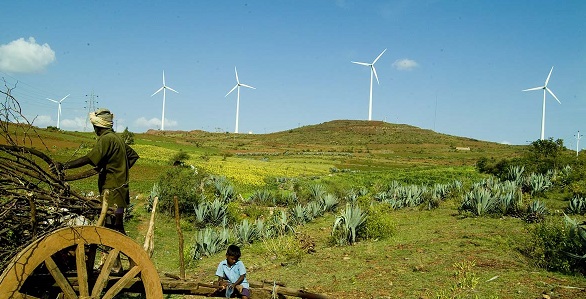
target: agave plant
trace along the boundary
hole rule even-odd
[[[208,203],[203,200],[197,205],[194,204],[194,208],[195,220],[196,226],[204,226],[206,222],[208,213]]]
[[[506,179],[515,182],[519,184],[523,181],[523,175],[525,170],[524,166],[516,166],[510,165],[508,169],[507,168]]]
[[[235,198],[236,193],[233,185],[232,185],[228,183],[223,184],[216,187],[216,193],[217,197],[226,203],[229,202]]]
[[[323,206],[322,201],[312,201],[307,204],[305,208],[305,212],[306,222],[309,222],[313,220],[318,217],[323,215],[324,210]]]
[[[527,222],[531,223],[535,222],[539,222],[543,220],[548,212],[546,207],[544,203],[538,200],[537,200],[530,203],[527,208],[527,215],[525,219]]]
[[[357,234],[358,229],[364,224],[367,218],[367,214],[360,209],[360,207],[347,204],[345,210],[338,216],[336,218],[333,226],[332,235],[336,237],[338,244],[342,245],[347,244],[353,244],[356,242]]]
[[[326,193],[326,189],[324,185],[319,184],[309,185],[309,195],[310,199],[317,200],[321,200],[322,198]]]
[[[566,223],[569,228],[569,235],[575,239],[577,239],[577,243],[581,244],[582,252],[568,252],[567,254],[572,257],[581,260],[586,259],[586,252],[583,251],[586,249],[586,222],[579,223],[575,220],[564,214]]]
[[[235,234],[235,237],[238,243],[243,244],[249,244],[256,240],[258,235],[256,229],[255,225],[250,223],[247,219],[243,219],[241,223],[235,226],[234,230]]]
[[[288,216],[287,212],[283,211],[280,211],[280,213],[274,215],[271,222],[271,227],[275,234],[279,235],[284,235],[290,232],[294,232],[293,225],[292,227],[289,223]]]
[[[492,195],[490,191],[482,187],[477,187],[470,191],[464,195],[464,199],[460,209],[472,212],[474,215],[481,216],[492,212],[495,202]]]
[[[195,237],[195,241],[192,250],[192,255],[193,259],[199,259],[204,256],[210,256],[221,251],[225,246],[227,240],[215,230],[211,228],[207,228],[198,231]]]
[[[263,189],[259,189],[254,191],[250,198],[251,202],[253,202],[265,205],[275,206],[275,201],[274,197],[269,190]]]
[[[216,198],[213,202],[209,203],[208,208],[207,222],[214,225],[219,225],[226,221],[225,219],[226,217],[226,206],[222,200]]]
[[[302,225],[300,224],[305,224],[307,219],[306,212],[305,208],[302,205],[298,204],[293,208],[292,208],[290,212],[294,222],[297,224]]]
[[[586,200],[581,197],[575,196],[570,200],[568,208],[566,209],[567,213],[572,214],[578,214],[583,215],[586,211]]]
[[[340,201],[338,197],[334,194],[328,193],[322,199],[324,212],[332,212],[336,210],[338,205]]]
[[[552,184],[550,179],[549,176],[544,175],[542,174],[538,174],[532,173],[530,176],[525,179],[525,185],[530,191],[531,195],[542,192],[546,190],[551,187]]]
[[[359,196],[358,192],[356,190],[352,189],[351,189],[349,190],[348,190],[346,195],[345,197],[346,201],[352,205],[355,205]]]

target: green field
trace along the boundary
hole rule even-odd
[[[325,294],[338,298],[547,298],[586,298],[586,279],[578,274],[563,274],[539,268],[523,253],[532,227],[536,225],[515,217],[475,217],[458,211],[463,197],[459,194],[441,201],[438,208],[429,210],[419,206],[393,210],[386,214],[394,228],[390,238],[360,240],[353,245],[339,246],[331,242],[332,227],[338,212],[332,212],[296,227],[297,239],[286,236],[254,242],[244,246],[242,259],[247,267],[249,280],[258,281],[264,280],[286,282],[287,286]],[[475,165],[479,158],[500,159],[524,156],[527,146],[511,146],[446,135],[405,125],[362,121],[334,121],[270,134],[234,134],[228,133],[152,131],[136,135],[133,147],[141,157],[131,172],[131,191],[134,205],[133,218],[128,224],[128,233],[142,245],[149,217],[145,207],[150,192],[160,175],[173,168],[171,158],[181,151],[189,156],[183,163],[210,174],[226,177],[238,194],[235,204],[243,218],[251,217],[245,212],[257,207],[249,198],[259,189],[309,192],[308,186],[319,184],[340,198],[349,190],[369,189],[370,193],[360,200],[374,201],[373,195],[395,181],[407,185],[421,185],[448,184],[458,180],[466,187],[487,177],[476,170]],[[178,239],[173,218],[159,212],[156,217],[154,263],[160,272],[178,273]],[[46,150],[58,161],[65,161],[86,153],[93,143],[93,133],[49,132],[39,129],[44,145],[35,141],[34,146]],[[187,276],[212,282],[217,263],[224,258],[223,252],[197,260],[191,259],[189,253],[197,231],[193,218],[185,216],[182,221],[188,263]],[[566,194],[546,193],[531,198],[544,200],[552,212],[549,217],[561,218],[561,211],[567,204]],[[72,188],[81,191],[95,191],[95,177],[72,183]],[[315,250],[310,253],[300,251],[296,242],[300,238],[311,241]]]

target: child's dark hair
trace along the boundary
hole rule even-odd
[[[241,255],[241,252],[240,248],[236,245],[230,245],[227,250],[226,255],[228,256],[232,256],[238,259]]]

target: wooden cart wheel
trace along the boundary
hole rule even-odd
[[[162,288],[157,271],[143,248],[130,238],[116,231],[98,226],[79,226],[59,229],[31,244],[15,256],[0,277],[0,298],[40,298],[48,296],[44,292],[50,293],[50,289],[57,289],[63,298],[96,299],[108,299],[124,292],[137,292],[144,293],[148,299],[163,298]],[[108,249],[105,260],[100,270],[93,270],[93,264],[90,252],[98,246]],[[114,276],[111,271],[119,254],[133,261],[120,275]],[[67,263],[63,256],[66,252],[72,252]],[[38,285],[46,285],[45,290]],[[89,263],[91,270],[87,270]]]

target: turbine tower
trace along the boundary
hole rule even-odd
[[[57,129],[61,128],[60,127],[60,123],[61,107],[61,103],[71,94],[68,94],[68,95],[64,97],[60,100],[58,101],[48,98],[47,99],[58,104],[58,108],[57,123]]]
[[[576,152],[576,156],[578,156],[579,150],[579,140],[580,140],[582,136],[581,137],[580,132],[579,130],[577,135],[575,135],[576,141],[577,139]]]
[[[237,70],[235,66],[235,70],[236,80],[237,84],[227,93],[225,97],[226,97],[232,92],[236,89],[237,89],[237,99],[236,114],[236,118],[235,133],[238,133],[239,113],[240,92],[240,90],[241,86],[253,89],[257,89],[253,87],[239,82],[239,80]]]
[[[162,113],[161,126],[161,130],[164,130],[165,109],[166,94],[166,90],[168,89],[176,93],[178,93],[177,91],[168,86],[166,86],[165,81],[164,70],[163,72],[162,80],[163,82],[163,86],[154,93],[151,96],[151,97],[158,93],[162,90],[163,92],[163,100]]]
[[[552,67],[543,86],[528,89],[522,90],[524,91],[543,90],[543,101],[542,116],[541,129],[541,133],[540,140],[544,140],[545,117],[546,99],[546,91],[548,92],[561,104],[559,100],[555,95],[547,86],[551,75],[553,70],[553,65]]]
[[[377,81],[377,84],[380,84],[378,78],[374,65],[380,57],[384,54],[387,49],[384,49],[372,63],[368,63],[351,61],[353,63],[362,65],[367,66],[369,66],[371,70],[370,79],[370,89],[369,106],[369,110],[368,121],[372,120],[372,94],[373,78],[373,74]]]

